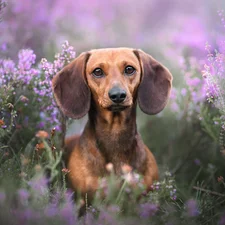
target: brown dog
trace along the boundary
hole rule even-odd
[[[121,174],[121,165],[128,164],[136,171],[144,176],[144,182],[148,188],[152,185],[153,181],[158,179],[158,168],[154,157],[150,151],[144,144],[140,136],[137,131],[136,120],[136,107],[138,102],[141,110],[147,114],[155,114],[161,111],[165,107],[170,93],[172,82],[172,76],[168,69],[154,59],[154,58],[140,50],[136,50],[128,48],[111,48],[107,49],[92,50],[82,54],[63,69],[53,78],[53,89],[56,100],[61,109],[66,116],[78,119],[88,113],[89,119],[81,136],[77,137],[72,137],[66,140],[66,146],[69,151],[67,165],[70,172],[68,176],[72,188],[91,195],[95,192],[98,187],[98,178],[106,175],[106,164],[112,162],[116,174]]]

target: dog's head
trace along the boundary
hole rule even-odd
[[[151,56],[140,50],[136,50],[128,48],[110,48],[108,49],[99,49],[83,53],[64,68],[54,77],[52,82],[55,97],[58,104],[65,115],[77,119],[83,117],[90,110],[91,97],[99,107],[103,109],[117,112],[133,106],[137,98],[142,111],[148,114],[155,114],[159,112],[165,107],[170,93],[172,82],[172,76],[168,69],[158,62]]]

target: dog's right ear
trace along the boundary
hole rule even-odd
[[[62,111],[66,116],[76,119],[78,119],[86,115],[90,108],[91,94],[90,90],[86,82],[85,73],[86,68],[86,64],[90,55],[89,53],[82,53],[79,57],[75,59],[65,67],[53,78],[52,83],[54,94],[56,101]]]

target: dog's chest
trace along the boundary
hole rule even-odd
[[[113,165],[114,170],[116,174],[120,174],[122,173],[122,169],[124,165],[128,165],[132,167],[132,169],[137,170],[139,170],[140,167],[143,163],[146,157],[143,143],[135,136],[135,138],[131,138],[130,134],[126,135],[115,135],[110,134],[112,135],[106,135],[103,139],[101,138],[97,140],[97,148],[100,153],[104,159],[105,160],[105,164],[110,163],[114,164]]]

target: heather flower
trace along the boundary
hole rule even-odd
[[[26,96],[22,95],[20,98],[21,101],[25,103],[29,102],[29,100]]]
[[[41,65],[42,69],[45,73],[45,75],[51,79],[53,78],[53,74],[54,75],[58,72],[67,64],[71,62],[71,60],[75,58],[76,54],[72,46],[70,46],[68,41],[65,41],[62,45],[62,52],[55,55],[55,59],[53,62],[53,63],[48,62],[47,59],[43,58],[41,61]]]
[[[59,123],[60,125],[59,118],[59,112],[58,107],[55,103],[51,86],[52,86],[52,79],[54,75],[58,72],[74,58],[76,53],[73,49],[73,47],[69,45],[68,41],[65,41],[62,45],[62,52],[58,54],[55,55],[55,59],[52,63],[47,61],[47,59],[42,59],[41,62],[41,68],[45,75],[45,76],[41,77],[37,76],[34,79],[34,92],[35,92],[37,96],[37,100],[40,102],[47,98],[47,100],[45,100],[47,104],[43,105],[42,108],[42,112],[40,115],[45,122],[42,122],[37,125],[40,127],[44,126],[47,124],[55,125],[54,126],[56,130],[60,130]]]
[[[30,195],[28,191],[25,189],[19,189],[18,192],[18,196],[21,202],[26,202],[28,199]]]
[[[172,189],[173,187],[172,185],[171,189],[173,190],[170,191],[170,195],[171,199],[175,201],[177,198],[176,194],[177,190],[175,189],[176,188]]]
[[[60,210],[60,214],[61,216],[68,225],[72,225],[77,223],[77,218],[75,204],[72,203],[72,201],[70,202],[66,202]]]
[[[166,171],[165,174],[166,177],[171,177],[173,175],[168,171]]]
[[[197,216],[199,213],[199,212],[196,200],[192,199],[191,199],[186,202],[187,212],[188,216],[193,217]]]
[[[116,220],[115,219],[109,212],[101,210],[98,218],[98,223],[96,224],[103,225],[112,225],[116,224]]]
[[[0,191],[0,204],[4,202],[6,198],[6,194],[2,191]]]
[[[186,96],[187,94],[187,89],[186,88],[182,88],[181,90],[181,94],[182,96]]]
[[[42,121],[37,124],[37,128],[41,129],[45,127],[45,122]]]
[[[56,205],[52,204],[48,204],[45,209],[44,212],[47,217],[53,217],[59,214],[59,210]]]
[[[223,115],[225,112],[225,95],[224,90],[225,80],[223,74],[224,76],[225,68],[225,57],[224,53],[219,53],[221,52],[215,51],[213,54],[211,51],[211,46],[207,43],[206,48],[206,49],[208,53],[207,61],[204,66],[204,70],[202,72],[202,76],[205,78],[207,86],[207,90],[206,94],[208,101],[213,103],[221,112]]]
[[[71,171],[69,169],[65,168],[63,168],[62,171],[64,174],[67,174]]]
[[[225,212],[221,217],[219,221],[219,225],[225,225]]]
[[[173,87],[170,94],[170,99],[175,100],[177,98],[177,94],[178,94],[177,90]]]
[[[193,57],[189,57],[189,58],[182,60],[184,61],[181,66],[181,72],[182,70],[184,84],[179,89],[175,87],[172,89],[170,98],[169,107],[176,117],[178,119],[176,120],[185,119],[189,122],[193,116],[197,113],[199,114],[202,106],[206,98],[205,96],[206,94],[206,86],[205,81],[200,75],[201,68],[202,62]]]
[[[33,51],[34,50],[26,49],[25,50],[21,50],[18,55],[19,60],[18,65],[19,72],[20,71],[26,71],[30,70],[32,66],[35,62],[36,58],[36,56]]]
[[[140,205],[138,210],[139,212],[139,216],[142,218],[148,218],[154,216],[158,210],[158,205],[151,203],[144,203]]]
[[[200,164],[201,166],[201,162],[197,157],[195,160],[194,158],[194,163],[199,166]]]
[[[34,177],[33,179],[28,182],[28,183],[32,189],[34,191],[36,192],[34,193],[40,194],[42,195],[47,193],[48,192],[48,188],[47,186],[49,181],[45,176],[41,175],[37,176],[39,177]]]
[[[76,206],[73,202],[72,200],[73,198],[74,197],[72,192],[68,191],[64,194],[64,201],[65,201],[63,205],[60,209],[60,213],[61,217],[68,225],[72,225],[77,223],[77,211]]]
[[[107,196],[109,192],[109,189],[106,177],[102,177],[104,178],[101,178],[99,182],[99,186],[100,190],[102,190],[104,196]],[[97,193],[100,194],[101,196],[101,193]]]
[[[142,182],[142,177],[138,174],[134,172],[129,172],[122,175],[123,178],[128,184],[136,186],[137,185]]]
[[[160,188],[160,184],[161,186],[160,182],[157,182],[152,185],[153,186],[153,190],[159,190]]]
[[[224,10],[218,10],[218,14],[221,20],[221,22],[225,29],[225,23]]]
[[[93,213],[88,211],[83,219],[83,224],[90,225],[97,225],[99,224],[95,222],[95,218],[93,214]]]
[[[33,78],[33,77],[38,75],[41,72],[37,69],[31,67],[35,64],[36,56],[33,51],[33,50],[28,49],[24,49],[18,52],[18,59],[19,59],[16,71],[14,71],[14,73],[16,76],[16,80],[20,81],[23,84],[28,85]]]
[[[109,205],[107,208],[107,209],[110,213],[117,214],[119,213],[121,209],[120,208],[118,205]]]
[[[8,59],[4,60],[1,61],[1,66],[0,75],[2,76],[0,76],[2,79],[5,78],[5,82],[2,82],[2,84],[6,83],[7,80],[8,82],[7,78],[8,80],[8,76],[6,75],[14,74],[15,70],[15,64],[12,60]]]

